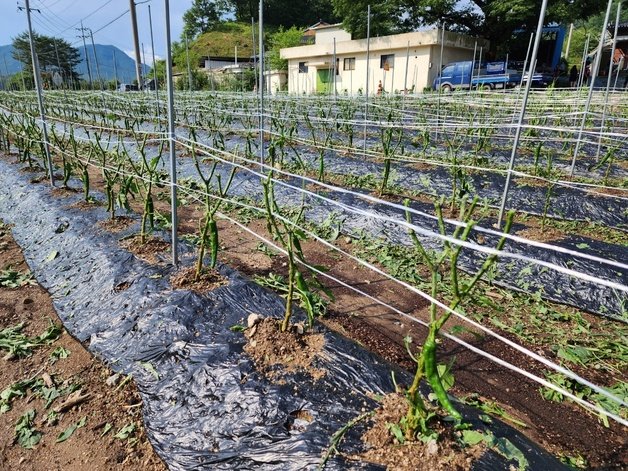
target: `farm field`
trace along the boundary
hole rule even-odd
[[[385,462],[420,436],[459,444],[465,463],[477,443],[519,468],[544,469],[526,453],[528,440],[571,467],[621,469],[628,461],[626,442],[628,279],[628,95],[596,92],[586,115],[584,92],[552,89],[532,93],[521,128],[516,125],[522,98],[519,90],[387,97],[270,97],[262,104],[251,94],[183,93],[176,95],[175,136],[166,133],[168,109],[151,94],[47,92],[46,111],[55,189],[48,188],[48,166],[34,94],[15,92],[0,94],[0,136],[3,189],[0,217],[16,226],[33,272],[55,297],[57,311],[75,337],[90,342],[90,349],[134,375],[146,400],[147,432],[158,452],[174,470],[192,463],[271,463],[281,455],[289,468],[303,459],[314,466],[325,456],[331,469],[369,461]],[[257,437],[245,420],[239,426],[247,440],[236,445],[206,430],[214,413],[227,420],[220,400],[209,415],[177,426],[182,439],[172,445],[166,437],[174,431],[156,391],[179,395],[198,358],[216,367],[248,341],[241,358],[254,358],[246,372],[270,390],[283,384],[323,384],[321,404],[343,403],[346,409],[327,418],[314,402],[311,413],[291,419],[300,425]],[[283,319],[281,333],[296,322],[306,339],[328,329],[342,336],[324,336],[331,361],[315,349],[302,365],[295,354],[277,353],[285,338],[251,339],[264,323],[250,318],[258,303],[270,316]],[[387,420],[389,442],[369,456],[355,436],[373,418],[368,414],[397,389],[408,414]],[[176,415],[202,411],[203,400],[220,396],[228,373],[203,372],[209,379],[193,386],[188,407],[179,404]],[[90,299],[89,283],[98,283],[97,296],[115,296],[115,312],[98,318],[98,298]],[[182,269],[171,266],[173,188],[176,192],[176,223]],[[288,360],[289,379],[267,376],[278,368],[261,365],[273,353]],[[143,319],[142,310],[158,309],[150,293],[169,293],[162,300],[170,308]],[[333,389],[355,391],[357,403],[332,396]],[[211,299],[213,316],[193,317]],[[514,428],[512,432],[490,431],[494,420]],[[346,446],[332,438],[339,429],[347,433]],[[374,353],[357,353],[345,336]],[[247,418],[255,422],[268,413],[248,410]],[[170,176],[172,149],[176,155],[176,180]],[[363,370],[342,363],[343,356],[356,360]],[[196,337],[178,345],[189,327]],[[294,456],[286,458],[289,440],[294,440]],[[447,466],[447,448],[442,449],[440,466]],[[59,261],[41,262],[57,250]],[[146,352],[132,343],[141,341],[151,346]],[[213,349],[219,330],[222,348]],[[469,407],[481,413],[474,423]],[[304,404],[315,400],[303,391]],[[161,329],[171,321],[182,326]],[[457,428],[467,420],[473,428]]]

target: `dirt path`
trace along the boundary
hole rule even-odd
[[[48,293],[33,280],[19,248],[12,239],[9,228],[0,222],[0,286],[0,299],[0,456],[0,469],[44,471],[125,470],[162,471],[167,468],[153,450],[145,435],[142,419],[142,403],[133,380],[116,375],[66,332],[56,314]],[[31,340],[47,333],[47,340]]]

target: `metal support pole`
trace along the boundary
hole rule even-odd
[[[473,59],[471,67],[470,85],[473,81],[474,74],[475,68],[475,63],[477,51],[477,39],[474,44]],[[442,69],[439,73],[440,74],[442,73]]]
[[[579,75],[577,87],[578,89],[582,87],[584,79],[585,64],[587,56],[588,48],[590,40],[590,32],[587,36],[583,50],[581,64],[581,69]]]
[[[369,95],[370,63],[370,30],[371,8],[369,4],[367,7],[367,38],[366,77],[365,99],[364,118],[364,139],[363,150],[364,156],[366,156],[367,142],[367,125],[368,113]]]
[[[568,35],[568,37],[565,54],[564,53],[564,57],[567,61],[569,56],[571,41],[574,27],[574,23],[570,23],[570,27]]]
[[[45,110],[42,91],[40,71],[38,58],[36,54],[33,36],[30,8],[30,0],[25,0],[25,6],[27,18],[29,37],[31,55],[33,67],[33,73],[39,108],[46,162],[48,167],[50,183],[54,188],[54,177],[52,161],[50,153]]]
[[[138,89],[142,90],[141,89],[142,85],[141,80],[142,76],[141,71],[141,61],[137,20],[135,0],[129,0],[130,4],[130,14],[131,18],[134,49],[136,65],[136,77],[138,84]]]
[[[478,78],[480,75],[481,69],[481,65],[483,50],[483,46],[481,46],[480,45],[478,62],[477,73]],[[473,81],[471,81],[470,85],[470,89],[472,89]],[[477,89],[479,90],[480,87],[478,85]],[[479,83],[479,78],[478,80]]]
[[[142,59],[142,76],[143,84],[145,84],[146,80],[147,71],[146,70],[146,61],[144,44],[142,41],[141,45]]]
[[[57,62],[58,71],[62,79],[63,79],[63,74],[64,76],[61,66],[61,64],[58,52],[58,49],[56,39],[55,39],[53,43],[54,45],[55,54]]]
[[[622,70],[624,63],[624,57],[622,56],[619,60],[615,77],[613,88],[615,90],[617,89],[617,85],[620,72]]]
[[[257,60],[256,47],[255,30],[255,26],[254,19],[255,18],[251,17],[252,42],[253,62],[253,71],[256,72],[257,70]],[[259,87],[257,79],[257,73],[254,73],[254,84],[255,90],[259,89]]]
[[[612,44],[609,60],[609,65],[607,77],[607,82],[604,97],[604,101],[600,127],[600,133],[598,139],[598,144],[595,157],[597,162],[600,156],[602,141],[602,135],[605,123],[606,117],[607,105],[609,92],[611,84],[613,59],[617,41],[618,28],[620,19],[621,7],[621,1],[618,1],[617,8],[616,19]]]
[[[8,90],[9,86],[9,82],[8,81],[10,77],[6,59],[6,56],[3,56],[3,60],[5,68],[6,77],[5,84],[5,90]]]
[[[336,39],[334,36],[333,41],[333,83],[334,101],[336,101],[337,97],[337,65],[336,60],[337,62],[336,53]]]
[[[516,105],[519,99],[519,95],[523,87],[523,83],[525,75],[526,68],[528,67],[528,61],[531,51],[533,45],[534,33],[531,33],[529,42],[526,54],[524,61],[520,82],[515,99],[515,103],[513,109],[513,114],[511,123],[513,126],[515,121],[516,115],[515,113],[516,109]],[[510,136],[512,125],[508,131],[508,135]],[[534,67],[532,70],[536,69]]]
[[[518,121],[505,184],[497,222],[497,227],[501,227],[511,179],[523,123],[532,82],[532,78],[536,64],[538,51],[539,48],[548,0],[543,0],[540,13],[530,64],[526,86]]]
[[[166,43],[166,81],[168,100],[168,131],[170,166],[171,192],[171,212],[172,262],[174,266],[178,266],[178,239],[177,228],[178,224],[177,211],[177,183],[176,154],[175,143],[176,145],[175,130],[174,93],[173,89],[171,40],[169,0],[164,0]]]
[[[117,68],[116,57],[115,48],[113,51],[113,61],[114,73],[114,77],[116,85],[116,89],[117,89],[119,84]]]
[[[531,51],[533,43],[534,36],[533,32],[530,37],[529,43],[522,71],[522,75],[520,85],[522,88],[525,75],[525,71],[529,64],[528,61]],[[535,67],[531,70],[535,71]]]
[[[159,101],[159,90],[158,77],[156,67],[156,62],[153,31],[152,20],[151,7],[149,4],[148,7],[150,35],[152,53],[153,75],[155,90],[156,106],[156,110],[157,118],[159,125],[159,129],[161,129],[160,104]]]
[[[507,53],[505,58],[504,65],[504,73],[508,75],[508,68],[509,58],[509,54]],[[506,83],[504,83],[503,88],[504,93],[506,93],[507,88]]]
[[[404,74],[404,96],[408,94],[407,85],[408,76],[409,64],[410,47],[410,43],[408,40],[407,45],[406,56],[406,60]]]
[[[193,89],[193,80],[190,63],[189,52],[188,44],[188,40],[187,33],[184,37],[186,53],[186,58],[188,77],[188,81],[189,91],[191,92]]]
[[[437,97],[436,123],[434,141],[437,142],[439,134],[440,118],[441,96],[443,92],[443,88],[439,82],[439,89]],[[443,62],[444,48],[444,41],[445,25],[443,21],[440,42],[441,42],[439,64],[439,75],[441,75],[441,81],[442,79]],[[473,74],[473,64],[472,66],[472,76]]]
[[[574,175],[577,156],[580,150],[582,137],[594,89],[595,80],[597,75],[601,57],[604,39],[612,5],[613,0],[609,0],[597,49],[596,54],[596,58],[593,69],[592,68],[590,77],[591,81],[587,98],[577,138],[570,169],[570,178]]]
[[[258,23],[259,31],[258,35],[259,39],[259,77],[258,81],[259,85],[258,87],[259,101],[259,148],[260,170],[263,170],[263,166],[265,162],[264,145],[264,126],[265,122],[264,117],[264,90],[265,86],[264,77],[264,65],[265,61],[264,54],[264,44],[263,40],[264,36],[263,13],[263,0],[259,0],[259,10]]]

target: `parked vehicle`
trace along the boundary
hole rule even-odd
[[[520,84],[521,80],[521,76],[518,72],[507,69],[504,61],[486,63],[474,66],[473,61],[461,61],[448,64],[442,69],[441,74],[434,79],[432,87],[435,90],[451,91],[457,89],[470,89],[475,88],[496,89],[511,88]]]
[[[138,91],[138,89],[137,85],[121,83],[118,87],[118,91],[125,92],[134,91]]]

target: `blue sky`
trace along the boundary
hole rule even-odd
[[[128,12],[130,0],[30,0],[30,8],[40,10],[32,12],[33,28],[38,33],[62,38],[77,46],[83,42],[76,35],[80,33],[75,28],[80,27],[80,21],[83,20],[83,26],[93,30],[95,44],[111,44],[132,55],[133,48],[130,16]],[[145,51],[148,62],[150,51],[150,36],[148,10],[148,4],[151,8],[156,55],[162,57],[166,54],[164,0],[150,0],[144,4],[142,0],[136,0],[140,43],[144,43]],[[0,0],[0,45],[10,44],[13,37],[28,29],[25,11],[18,11],[18,6],[24,6],[24,0],[4,0]],[[179,40],[183,25],[182,15],[191,5],[193,0],[170,0],[170,8],[172,39]]]

